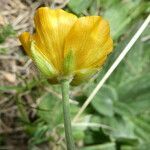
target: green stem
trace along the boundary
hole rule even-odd
[[[65,134],[67,146],[67,150],[75,150],[75,147],[73,139],[71,126],[70,111],[69,96],[69,87],[70,81],[66,79],[62,79],[61,82],[62,92],[63,106],[64,122]]]

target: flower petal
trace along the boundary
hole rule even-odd
[[[112,43],[107,45],[110,45],[108,46],[104,46],[110,38],[110,30],[108,22],[101,17],[99,16],[92,16],[88,17],[83,17],[79,18],[73,26],[68,35],[66,39],[65,48],[65,55],[67,54],[70,49],[74,51],[75,55],[76,64],[76,68],[77,70],[85,68],[89,68],[92,64],[98,61],[101,56],[105,57],[111,50],[109,49],[112,49]]]
[[[49,7],[42,7],[37,10],[37,11],[34,18],[37,35],[39,36],[39,39],[40,43],[44,45],[46,50],[48,51],[46,52],[51,54],[50,60],[51,59],[55,67],[59,69],[57,70],[61,70],[62,66],[63,56],[64,43],[66,36],[70,30],[77,18],[75,15],[68,13],[60,9],[53,10],[48,8]]]
[[[111,51],[112,53],[113,45],[112,47],[113,43],[113,42],[110,36],[107,41],[103,46],[101,49],[102,49],[102,50],[99,56],[98,54],[96,59],[94,60],[97,60],[92,63],[94,64],[89,64],[92,66],[90,67],[94,67],[98,68],[99,67],[100,68],[104,63],[107,58],[107,56]]]
[[[23,32],[19,37],[19,39],[23,47],[27,54],[31,57],[30,44],[30,40],[31,36],[29,32]]]

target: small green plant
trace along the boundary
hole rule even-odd
[[[8,51],[7,50],[6,48],[0,48],[0,54],[4,54]]]
[[[6,38],[11,36],[15,35],[15,32],[13,28],[9,23],[8,25],[6,25],[1,28],[0,29],[0,44],[4,42],[5,42]]]

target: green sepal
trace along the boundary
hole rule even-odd
[[[40,53],[38,49],[37,49],[34,41],[32,41],[31,44],[31,52],[32,58],[36,65],[43,75],[50,78],[56,76],[57,72],[56,70],[50,62],[46,60],[48,59],[44,58],[46,57],[41,54],[43,53]]]
[[[75,58],[73,50],[69,50],[68,54],[65,56],[63,66],[63,71],[64,75],[72,75],[73,72],[75,68]]]
[[[86,68],[88,69],[83,69],[76,71],[72,82],[70,83],[73,85],[78,85],[85,82],[89,80],[96,74],[97,74],[100,69],[96,68]]]

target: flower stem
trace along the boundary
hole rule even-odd
[[[67,146],[67,150],[75,150],[75,147],[73,139],[71,126],[70,111],[69,96],[69,88],[70,80],[66,79],[62,79],[61,82],[62,94],[63,104],[63,108],[64,122],[65,134]]]

